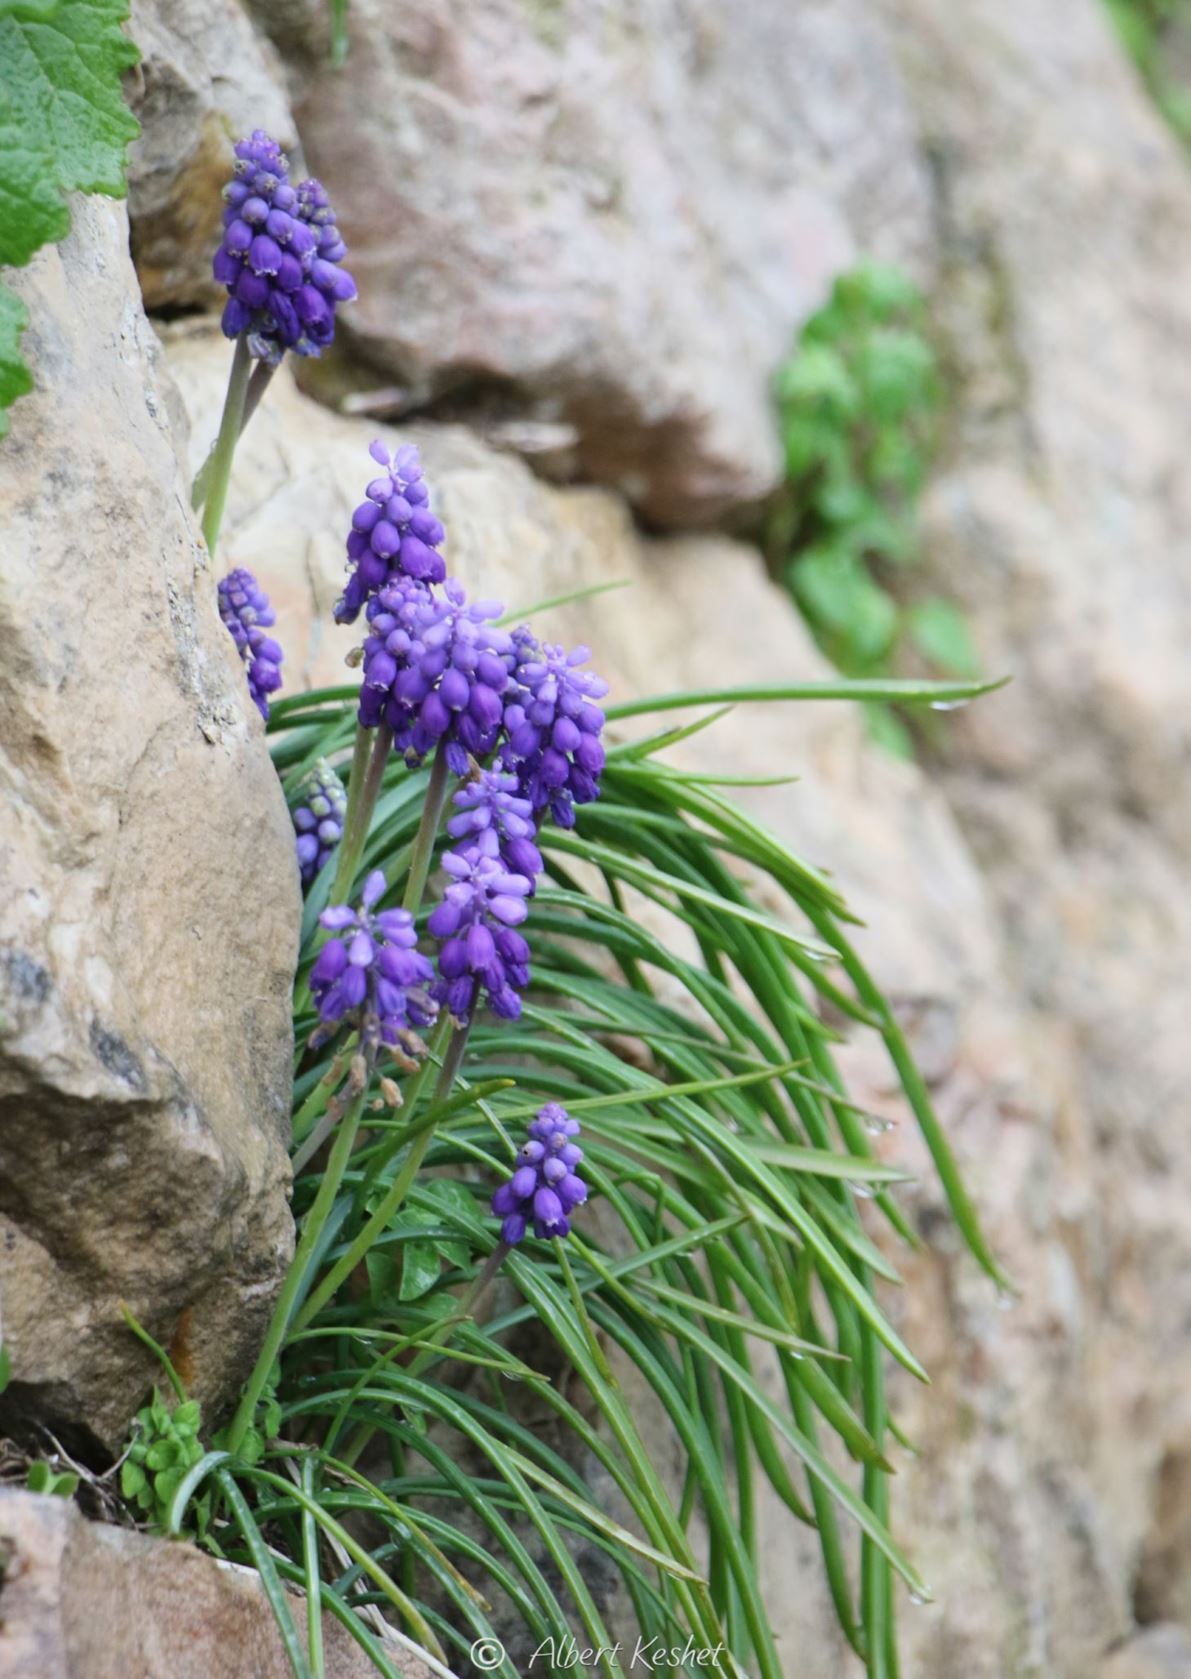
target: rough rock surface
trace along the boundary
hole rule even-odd
[[[133,0],[129,31],[141,50],[141,61],[128,72],[126,94],[143,130],[129,153],[129,206],[133,252],[147,308],[212,305],[220,294],[211,277],[211,261],[218,239],[219,192],[230,173],[232,140],[259,126],[267,130],[288,149],[295,145],[296,135],[275,52],[255,31],[238,0]]]
[[[198,1397],[213,1403],[233,1392],[254,1349],[292,1239],[286,1199],[291,986],[299,903],[288,817],[233,645],[218,619],[211,562],[195,533],[167,410],[168,381],[137,297],[123,207],[79,200],[70,237],[11,278],[31,312],[26,345],[38,388],[16,406],[0,463],[0,1218],[0,1299],[14,1379],[0,1403],[4,1425],[30,1414],[83,1445],[116,1446],[157,1367],[120,1320],[121,1300],[178,1355]]]
[[[242,1679],[290,1679],[292,1672],[271,1611],[252,1571],[221,1563],[186,1544],[162,1540],[125,1529],[89,1523],[68,1500],[0,1490],[0,1670],[7,1679]],[[324,1617],[325,1679],[374,1679],[375,1668],[338,1622]],[[394,1643],[387,1653],[406,1679],[429,1679],[431,1669]],[[304,1644],[306,1635],[304,1602],[296,1598],[294,1620]]]
[[[767,386],[795,328],[853,252],[853,216],[883,225],[869,249],[921,257],[927,231],[926,173],[912,146],[908,111],[886,44],[857,0],[810,4],[758,0],[733,12],[710,0],[532,0],[352,0],[350,60],[342,74],[327,69],[327,7],[288,0],[255,0],[253,8],[297,63],[296,113],[311,167],[332,192],[361,296],[346,317],[351,341],[373,367],[404,386],[411,405],[451,392],[577,428],[577,460],[586,477],[619,485],[651,520],[690,527],[772,488],[779,466]]]

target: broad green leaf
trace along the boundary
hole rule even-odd
[[[30,392],[33,387],[32,374],[20,356],[20,337],[28,321],[27,311],[22,301],[7,287],[0,285],[0,440],[6,435],[9,423],[6,410],[17,398]]]
[[[126,147],[140,130],[123,101],[120,76],[140,55],[120,27],[128,14],[128,0],[63,0],[54,6],[36,3],[0,4],[0,267],[24,265],[43,244],[63,238],[69,228],[69,213],[63,194],[72,191],[101,192],[117,198],[124,195]],[[0,290],[0,426],[4,407],[31,388],[29,373],[18,357],[17,341],[25,320],[19,302]]]

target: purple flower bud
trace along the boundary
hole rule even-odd
[[[577,1147],[566,1139],[578,1134],[579,1126],[558,1103],[547,1103],[528,1127],[529,1139],[522,1149],[510,1179],[496,1190],[492,1198],[492,1212],[502,1220],[501,1239],[510,1246],[521,1242],[531,1221],[538,1238],[565,1237],[570,1230],[569,1214],[587,1199],[587,1186],[569,1169],[564,1155]]]
[[[418,450],[410,445],[401,448],[393,461],[379,438],[370,448],[372,459],[386,470],[368,483],[365,501],[353,514],[353,532],[369,536],[366,549],[348,537],[349,570],[355,565],[335,612],[337,621],[351,623],[379,590],[406,577],[427,585],[444,582],[446,565],[437,549],[444,536],[442,525],[427,512],[428,491],[422,480]],[[381,562],[379,569],[371,566],[365,571],[365,552]]]
[[[331,858],[341,839],[346,808],[346,792],[338,776],[325,758],[319,760],[303,779],[297,792],[301,802],[293,809],[292,818],[296,835],[297,854],[303,886],[308,886]]]
[[[250,572],[241,568],[231,572],[219,582],[217,589],[220,615],[235,643],[246,666],[250,695],[264,719],[268,720],[269,710],[267,695],[280,687],[282,654],[279,644],[264,632],[275,622],[275,615],[266,595]]]
[[[434,976],[430,961],[416,951],[417,934],[411,913],[401,909],[372,910],[385,891],[384,874],[377,869],[365,880],[358,910],[346,905],[331,906],[319,915],[322,927],[345,936],[329,940],[318,954],[310,972],[310,989],[322,1023],[319,1031],[325,1035],[349,1015],[364,1042],[394,1044],[408,1028],[429,1025],[437,1011],[427,989]]]
[[[520,992],[528,983],[528,947],[522,939],[510,952],[507,921],[524,918],[531,881],[508,872],[499,861],[474,844],[444,854],[442,865],[450,880],[441,903],[431,912],[428,925],[432,935],[442,940],[438,962],[440,976],[433,995],[460,1021],[467,1020],[478,1001],[486,998],[494,1013],[511,1020],[520,1017]]]
[[[231,293],[221,321],[225,335],[232,338],[246,332],[250,353],[273,366],[288,348],[298,355],[315,355],[333,339],[336,307],[357,295],[353,278],[337,266],[347,253],[324,191],[318,181],[305,181],[295,190],[288,181],[288,164],[276,142],[259,130],[235,145],[235,176],[224,189],[224,234],[213,264],[213,277]]]
[[[517,657],[503,696],[506,742],[502,752],[502,763],[517,774],[520,791],[539,818],[548,810],[559,827],[574,825],[574,806],[596,799],[605,756],[600,739],[605,714],[596,702],[607,693],[607,684],[599,677],[578,668],[589,657],[586,647],[567,652],[558,646],[541,646],[524,626],[512,635]]]

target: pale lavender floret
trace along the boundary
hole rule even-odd
[[[369,453],[383,471],[366,486],[365,499],[355,510],[346,546],[350,572],[344,593],[335,608],[335,619],[343,624],[355,622],[362,608],[384,587],[405,577],[427,585],[445,581],[445,564],[438,549],[446,536],[441,522],[429,511],[429,490],[423,479],[418,448],[407,444],[392,454],[378,438],[371,444]]]
[[[342,837],[347,797],[342,781],[324,757],[320,758],[300,784],[299,797],[302,802],[293,810],[292,818],[296,836],[296,851],[303,885],[309,885],[332,857]]]
[[[534,880],[544,869],[543,859],[535,842],[537,829],[532,806],[528,799],[519,796],[517,775],[497,769],[485,769],[457,791],[452,798],[457,812],[448,819],[447,832],[453,839],[467,841],[483,855],[499,858],[510,871]]]
[[[227,575],[216,585],[221,618],[236,644],[246,667],[249,691],[263,718],[267,721],[269,714],[268,696],[280,688],[283,653],[279,643],[264,632],[275,623],[275,614],[265,593],[251,572],[240,567]]]
[[[224,189],[223,237],[213,260],[213,277],[229,291],[221,322],[225,335],[234,339],[244,332],[252,355],[274,366],[287,349],[304,356],[316,355],[333,340],[336,307],[357,295],[352,276],[338,266],[346,251],[320,183],[308,180],[295,188],[288,179],[288,164],[277,142],[260,130],[235,144],[234,176]]]
[[[386,888],[383,872],[375,869],[365,881],[358,910],[345,905],[327,907],[319,917],[321,926],[340,935],[323,945],[310,971],[310,989],[322,1023],[318,1036],[323,1042],[333,1028],[348,1018],[357,1024],[363,1042],[378,1039],[392,1046],[409,1027],[427,1026],[436,1015],[436,1005],[427,990],[435,977],[431,962],[416,950],[417,934],[412,914],[406,909],[373,910]]]
[[[511,1178],[493,1194],[492,1212],[502,1219],[501,1240],[512,1246],[521,1241],[531,1224],[539,1239],[569,1234],[571,1212],[587,1198],[588,1188],[576,1170],[584,1155],[575,1140],[581,1128],[561,1104],[551,1102],[542,1107],[528,1129],[528,1139],[519,1152]]]
[[[585,646],[568,651],[558,646],[542,646],[523,625],[513,635],[516,660],[505,695],[504,727],[507,737],[501,760],[518,775],[520,790],[538,816],[548,809],[557,825],[567,828],[574,826],[574,805],[596,800],[605,757],[601,737],[605,716],[597,702],[607,694],[608,684],[594,673],[578,669],[590,656]]]
[[[532,883],[528,877],[510,871],[496,858],[485,855],[474,845],[443,854],[442,867],[451,878],[441,901],[429,915],[428,930],[440,943],[437,980],[432,994],[460,1024],[469,1020],[478,1004],[485,1000],[498,1018],[518,1020],[522,1008],[519,993],[529,984],[529,944],[516,929],[526,918]]]
[[[393,731],[394,745],[414,765],[442,742],[450,770],[461,775],[467,772],[469,755],[480,759],[497,745],[503,719],[503,695],[512,658],[511,637],[491,623],[503,610],[497,602],[468,603],[460,585],[449,579],[441,596],[421,582],[399,576],[368,603],[369,634],[363,645],[363,671],[358,720],[366,728],[384,723]]]

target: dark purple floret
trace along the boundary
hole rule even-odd
[[[510,1246],[520,1242],[531,1224],[538,1238],[565,1237],[570,1231],[570,1213],[587,1199],[587,1186],[576,1173],[583,1151],[574,1140],[580,1132],[579,1122],[571,1118],[559,1103],[548,1103],[539,1110],[537,1117],[528,1127],[528,1139],[520,1151],[510,1180],[496,1191],[491,1202],[493,1213],[502,1219],[501,1239]]]
[[[303,885],[309,885],[333,855],[342,837],[347,798],[343,783],[325,758],[320,758],[299,786],[300,804],[293,810],[292,817],[296,835],[296,851]]]
[[[393,731],[395,747],[416,765],[442,741],[452,773],[466,774],[469,754],[480,758],[493,751],[499,736],[512,647],[510,636],[490,623],[502,610],[498,603],[467,604],[461,585],[451,580],[441,596],[419,581],[399,576],[369,602],[367,612],[371,632],[363,644],[363,675],[358,720],[366,728],[385,722]]]
[[[264,632],[275,623],[275,614],[266,595],[251,572],[240,567],[225,576],[217,585],[220,614],[236,645],[246,666],[250,694],[266,722],[269,714],[268,695],[280,688],[283,654],[279,643]]]
[[[445,536],[443,525],[429,510],[429,491],[423,478],[418,449],[411,445],[402,446],[393,457],[379,439],[371,444],[369,453],[383,471],[368,484],[365,500],[355,509],[346,547],[351,574],[335,610],[337,622],[354,623],[360,611],[385,585],[406,578],[428,585],[445,581],[445,564],[438,550]]]
[[[432,964],[416,950],[417,936],[412,915],[407,909],[372,910],[386,888],[384,874],[376,869],[365,879],[359,910],[346,905],[328,907],[319,917],[322,926],[340,935],[328,941],[319,952],[310,973],[310,988],[322,1025],[314,1036],[323,1042],[340,1023],[348,1019],[358,1027],[362,1043],[381,1041],[394,1046],[410,1028],[430,1025],[437,1008],[427,989],[435,979]]]
[[[287,349],[301,355],[315,355],[333,339],[336,307],[356,296],[354,280],[338,264],[346,252],[321,185],[311,180],[295,188],[288,179],[288,164],[277,143],[259,129],[235,145],[234,177],[224,189],[223,237],[213,263],[214,278],[229,291],[222,319],[223,332],[232,339],[246,332],[250,351],[256,357],[274,366]]]
[[[599,780],[605,757],[600,736],[606,718],[596,702],[608,692],[608,684],[593,673],[577,669],[589,659],[589,650],[581,646],[569,652],[558,646],[540,646],[524,626],[513,634],[517,660],[505,696],[504,727],[508,737],[501,758],[517,774],[521,790],[537,816],[548,809],[557,825],[567,828],[574,826],[574,805],[593,801],[599,794]]]
[[[495,1015],[513,1021],[521,1016],[520,994],[529,982],[529,945],[516,928],[526,918],[532,883],[526,876],[508,871],[498,859],[484,855],[473,845],[463,850],[445,852],[441,864],[452,880],[427,921],[430,934],[440,941],[437,978],[433,994],[461,1024],[469,1020],[475,1007],[485,999]]]

